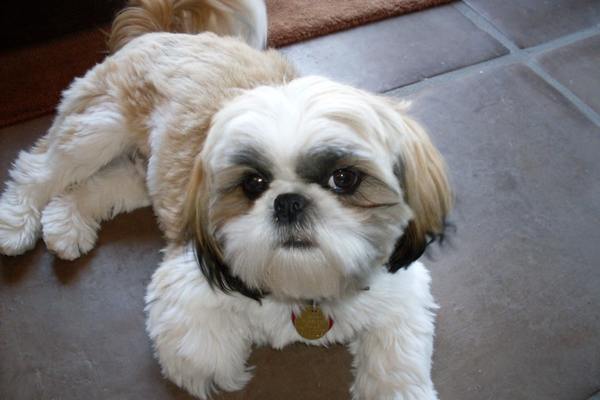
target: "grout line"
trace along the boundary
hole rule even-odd
[[[586,39],[595,35],[600,34],[600,24],[569,34],[560,37],[528,48],[521,48],[507,37],[502,31],[497,28],[487,19],[476,11],[466,3],[460,2],[453,6],[474,24],[499,42],[513,53],[521,55],[534,55],[568,45],[580,40]]]
[[[554,49],[597,35],[600,31],[598,26],[582,30],[530,48],[522,49],[512,42],[505,35],[486,19],[463,2],[454,6],[477,26],[489,34],[510,50],[515,59],[524,63],[548,84],[556,90],[562,95],[576,108],[596,125],[600,127],[600,116],[595,111],[568,88],[559,82],[544,70],[535,60],[535,56]]]
[[[483,31],[487,33],[499,42],[512,53],[517,53],[522,50],[488,20],[472,8],[462,1],[454,5],[454,6],[459,12],[463,14],[466,18]]]
[[[445,72],[422,80],[411,84],[388,90],[382,93],[386,95],[401,96],[406,96],[426,88],[442,83],[452,81],[476,72],[482,73],[493,68],[512,64],[522,61],[518,58],[511,54],[507,54],[502,56],[464,67],[454,70]]]
[[[589,106],[569,89],[551,76],[534,60],[531,60],[525,64],[551,86],[567,99],[582,113],[595,124],[600,127],[600,115],[597,113]]]
[[[462,2],[455,4],[455,8],[463,14],[467,18],[478,27],[491,36],[516,55],[522,56],[524,59],[534,55],[568,45],[580,40],[586,39],[595,35],[600,34],[600,25],[596,25],[549,41],[532,47],[522,49],[514,43],[503,33],[484,17],[479,14],[468,5]]]
[[[385,95],[400,96],[406,96],[443,82],[447,82],[478,71],[482,73],[487,69],[511,64],[519,62],[525,65],[568,100],[573,106],[596,125],[600,127],[600,115],[570,90],[547,73],[534,58],[539,54],[565,46],[592,36],[600,34],[600,24],[550,41],[530,48],[521,49],[489,21],[464,2],[460,2],[453,6],[480,29],[488,34],[509,50],[509,54],[468,66],[457,70],[445,72],[409,85],[385,91]]]
[[[583,40],[596,35],[600,34],[600,26],[596,26],[589,28],[570,34],[561,37],[532,47],[520,50],[522,52],[528,54],[535,55],[551,50],[568,45],[578,41]]]

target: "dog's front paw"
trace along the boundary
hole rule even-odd
[[[229,392],[241,390],[251,380],[253,375],[251,370],[242,364],[214,365],[205,365],[199,360],[181,360],[179,357],[167,356],[163,353],[157,353],[163,370],[163,374],[177,385],[183,388],[193,395],[201,399],[209,399],[213,394],[222,390]]]
[[[87,253],[94,247],[97,237],[98,222],[91,217],[87,216],[78,209],[76,201],[70,195],[64,195],[53,198],[43,211],[41,221],[43,229],[43,238],[48,249],[57,255],[60,259],[73,260]]]
[[[35,246],[40,232],[40,219],[39,212],[26,204],[16,201],[11,201],[10,197],[6,193],[0,202],[0,254],[13,256],[21,254]]]

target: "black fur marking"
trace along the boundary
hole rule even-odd
[[[258,302],[261,303],[261,299],[265,296],[265,293],[257,289],[250,288],[240,279],[232,275],[228,266],[223,263],[213,254],[203,249],[196,242],[195,254],[200,270],[207,280],[212,289],[219,289],[228,295],[233,292],[237,292]]]
[[[398,160],[394,165],[393,168],[393,172],[399,182],[401,187],[403,186],[404,178],[404,168],[402,160]]]
[[[405,234],[397,241],[393,252],[386,266],[390,273],[394,273],[401,269],[407,269],[410,265],[424,254],[428,246],[436,242],[441,246],[447,239],[446,230],[455,230],[454,225],[445,221],[443,231],[437,234],[431,233],[427,233],[424,239],[415,238],[411,234],[413,221],[411,221],[405,231]]]
[[[251,147],[249,147],[233,155],[231,160],[234,164],[238,165],[247,166],[262,175],[266,180],[271,181],[273,178],[272,170],[273,166],[271,161],[265,156],[263,152]]]
[[[338,167],[341,160],[350,160],[354,158],[352,152],[336,147],[326,147],[311,150],[300,158],[297,163],[296,171],[298,175],[308,182],[316,183],[326,188],[332,172]]]

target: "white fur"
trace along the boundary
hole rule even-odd
[[[45,171],[44,166],[46,154],[32,154],[22,150],[9,173],[13,181],[7,182],[5,191],[0,198],[0,253],[10,255],[16,255],[30,249],[35,245],[41,231],[39,204],[35,203],[36,197],[33,192],[37,181],[44,178]]]
[[[302,342],[312,345],[326,345],[334,343],[348,343],[354,358],[355,381],[351,389],[353,399],[437,399],[430,375],[430,363],[433,341],[435,303],[429,291],[430,275],[421,263],[415,262],[410,268],[391,275],[382,267],[375,270],[368,283],[370,288],[350,297],[321,302],[322,310],[335,321],[332,329],[321,339],[312,341],[301,338],[291,323],[291,312],[299,310],[297,303],[278,301],[268,296],[260,303],[240,295],[228,295],[211,289],[199,270],[193,254],[190,250],[179,248],[171,253],[154,274],[146,295],[147,328],[165,375],[194,395],[204,398],[217,389],[226,390],[240,389],[252,377],[246,362],[252,345],[269,345],[279,349],[293,342]]]
[[[147,193],[143,175],[133,162],[127,157],[121,157],[110,164],[82,183],[71,188],[64,193],[53,198],[43,211],[41,220],[43,228],[43,238],[48,248],[63,259],[72,260],[90,251],[96,242],[100,222],[114,218],[118,214],[132,211],[138,208],[150,205],[150,200]]]

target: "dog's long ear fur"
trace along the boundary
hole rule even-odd
[[[211,287],[219,289],[226,293],[238,292],[259,302],[263,295],[259,290],[249,288],[238,278],[232,275],[228,266],[224,263],[221,249],[214,237],[208,215],[210,185],[209,180],[204,171],[200,157],[195,161],[190,181],[188,185],[184,207],[184,221],[186,221],[186,228],[181,239],[186,242],[192,240],[195,245],[195,252],[199,267]]]
[[[426,132],[418,123],[404,115],[401,105],[394,105],[395,115],[387,114],[387,121],[383,121],[387,129],[393,129],[400,139],[398,147],[398,163],[395,171],[404,194],[405,200],[413,212],[413,218],[405,229],[403,236],[399,239],[389,260],[388,265],[390,272],[395,272],[399,269],[406,267],[422,255],[428,245],[437,239],[443,238],[447,215],[452,207],[452,195],[446,172],[446,167],[442,156],[434,146]]]

